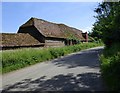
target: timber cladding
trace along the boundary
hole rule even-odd
[[[45,41],[45,47],[50,47],[48,46],[52,47],[50,46],[56,46],[54,47],[59,46],[65,46],[65,39],[57,38],[55,38],[47,37]]]

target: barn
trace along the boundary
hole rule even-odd
[[[0,34],[0,36],[3,38],[0,38],[1,40],[0,39],[1,43],[0,41],[0,46],[3,50],[6,49],[20,48],[24,47],[22,48],[29,47],[43,47],[44,45],[44,43],[41,43],[36,39],[27,33],[4,33]]]
[[[84,41],[85,39],[82,35],[82,31],[68,26],[63,24],[59,24],[53,23],[40,19],[34,18],[29,19],[25,24],[24,24],[19,28],[18,33],[28,33],[42,43],[45,43],[45,46],[59,46],[70,45],[75,44],[79,41]]]
[[[20,26],[18,32],[13,34],[9,33],[2,33],[2,41],[1,46],[3,49],[7,48],[24,47],[33,47],[37,46],[48,47],[55,47],[59,46],[72,45],[82,42],[88,42],[88,37],[87,33],[83,33],[82,31],[72,27],[70,27],[64,24],[59,24],[46,21],[46,20],[35,18],[31,17],[33,18],[30,18],[27,22]]]

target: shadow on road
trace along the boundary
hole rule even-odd
[[[80,66],[86,66],[92,68],[99,68],[100,65],[99,60],[99,55],[102,53],[103,49],[104,48],[99,48],[101,49],[96,49],[81,51],[80,53],[73,55],[58,59],[58,60],[53,61],[53,64],[57,65],[59,67],[63,66],[67,66],[69,68],[74,68]]]
[[[87,91],[92,91],[96,90],[99,91],[104,90],[103,87],[102,82],[100,85],[101,80],[99,79],[102,79],[98,77],[100,77],[100,74],[94,73],[87,73],[79,74],[75,76],[74,77],[73,73],[70,73],[66,75],[61,74],[53,77],[54,78],[48,79],[46,81],[45,77],[46,79],[46,76],[44,76],[34,80],[30,79],[26,79],[13,85],[11,85],[3,91],[16,91],[14,90],[21,91],[85,91],[89,90]],[[100,84],[97,84],[98,83]]]
[[[99,91],[106,90],[105,85],[103,83],[100,73],[96,71],[96,72],[87,72],[76,74],[68,72],[68,74],[60,74],[53,76],[49,78],[48,77],[46,74],[45,76],[43,75],[42,77],[34,79],[31,78],[25,79],[20,82],[18,82],[12,85],[6,85],[4,91]],[[62,58],[60,58],[57,60],[52,61],[52,63],[58,67],[64,66],[68,68],[65,69],[69,69],[77,67],[82,67],[86,66],[90,68],[94,68],[96,70],[96,68],[99,68],[99,59],[98,57],[101,53],[103,49],[101,48],[99,49],[95,49],[84,51],[82,51],[79,53]],[[56,70],[55,68],[54,70]]]

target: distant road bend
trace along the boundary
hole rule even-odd
[[[20,70],[8,73],[3,75],[3,89],[6,91],[103,91],[106,89],[101,77],[100,68],[99,58],[98,57],[101,52],[102,52],[103,48],[104,47],[95,47],[97,48],[93,48],[85,50],[75,53],[69,55],[61,58],[46,62],[39,63],[29,67],[24,68]]]

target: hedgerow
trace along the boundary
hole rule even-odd
[[[109,49],[108,47],[104,49],[104,53],[102,54],[100,58],[101,62],[101,67],[102,75],[109,89],[110,90],[115,91],[119,91],[120,89],[120,81],[119,83],[120,77],[120,45],[118,44],[114,44],[116,45],[112,45]]]
[[[85,49],[98,46],[103,45],[99,43],[82,43],[80,44],[71,46],[67,46],[56,48],[48,48],[38,49],[30,48],[24,49],[10,50],[6,50],[0,53],[2,53],[2,72],[4,73],[19,69],[30,65],[34,65],[33,64],[45,61],[52,60],[52,59],[67,55],[68,54],[75,52],[77,52],[83,49]]]

